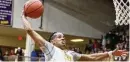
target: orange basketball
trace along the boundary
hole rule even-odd
[[[31,18],[38,18],[42,15],[44,10],[42,2],[39,0],[29,0],[29,1],[25,3],[24,8],[24,15]]]

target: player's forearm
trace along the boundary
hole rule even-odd
[[[38,46],[41,46],[39,47],[44,46],[46,40],[43,38],[41,37],[43,36],[41,36],[36,32],[33,30],[27,30],[27,32],[34,41],[37,45],[38,43]]]
[[[107,53],[97,53],[95,54],[91,54],[90,56],[95,58],[92,59],[97,60],[99,61],[109,57],[109,54]]]
[[[81,58],[79,59],[82,61],[100,61],[104,59],[109,57],[108,53],[97,53],[95,54],[89,54],[91,55],[82,54]]]
[[[95,57],[101,56],[105,56],[109,57],[108,53],[104,52],[106,53],[100,53],[90,54],[90,56]]]

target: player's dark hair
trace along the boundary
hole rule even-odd
[[[51,42],[51,40],[55,38],[54,34],[58,33],[56,32],[55,32],[50,35],[52,36],[50,36],[48,41]]]

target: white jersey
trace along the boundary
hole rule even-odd
[[[72,61],[70,62],[75,61],[76,61],[80,59],[81,55],[73,51],[66,51],[62,50],[59,48],[48,42],[45,42],[45,47],[44,45],[45,49],[44,50],[46,61],[50,61],[53,62],[51,61],[56,62],[65,62]]]

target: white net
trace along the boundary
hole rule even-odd
[[[115,6],[116,16],[116,20],[115,21],[116,25],[128,25],[130,21],[130,6],[129,8],[130,3],[129,0],[113,0],[114,6]]]

